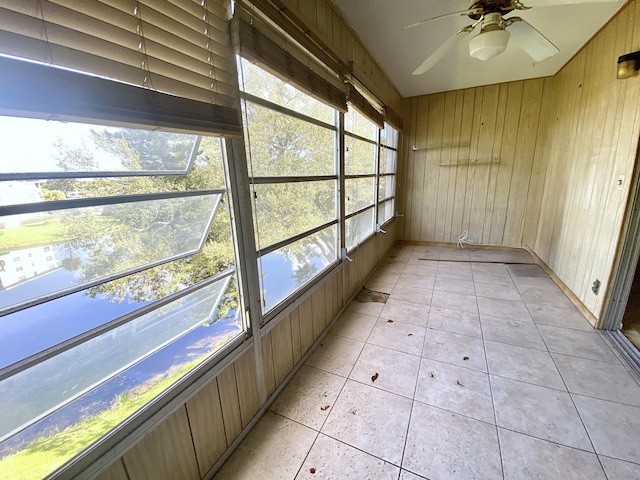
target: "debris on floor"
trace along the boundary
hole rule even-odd
[[[374,382],[376,381],[379,375],[377,372],[371,377],[371,381]]]
[[[381,292],[371,290],[364,287],[363,288],[356,298],[357,301],[361,303],[367,303],[371,302],[382,303],[387,303],[388,297],[389,299],[389,294]]]

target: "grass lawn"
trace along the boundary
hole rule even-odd
[[[61,243],[68,240],[60,218],[51,218],[39,223],[31,225],[27,225],[14,228],[0,229],[0,254],[5,254],[13,250]]]

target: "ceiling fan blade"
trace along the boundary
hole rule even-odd
[[[528,0],[524,2],[530,7],[543,7],[554,6],[569,5],[578,4],[601,3],[613,3],[621,1],[619,0]]]
[[[430,22],[441,19],[456,16],[481,15],[484,10],[479,8],[469,9],[438,16],[430,18],[411,24],[404,26],[403,29],[404,30],[417,26]]]
[[[510,33],[514,41],[536,62],[540,62],[555,55],[559,52],[558,48],[543,35],[526,21],[519,17],[512,17],[506,20],[507,25],[507,29]]]
[[[442,57],[464,37],[473,31],[475,24],[463,28],[450,37],[427,58],[411,75],[422,75],[432,68]]]

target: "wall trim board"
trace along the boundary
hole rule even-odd
[[[457,248],[457,244],[449,242],[416,241],[401,240],[397,240],[396,244],[400,245],[417,246],[433,246],[442,247]],[[528,254],[530,252],[525,247],[515,246],[487,245],[483,244],[470,244],[469,246],[464,248],[463,250],[479,249],[490,250],[497,250],[520,251],[526,250]]]

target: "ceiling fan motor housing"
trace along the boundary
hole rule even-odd
[[[501,13],[495,12],[484,14],[480,33],[469,41],[469,52],[471,57],[485,61],[498,55],[506,50],[510,36],[509,32],[505,29],[505,25]]]

